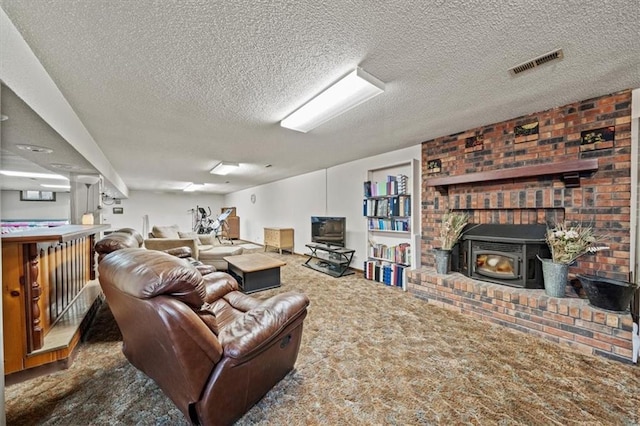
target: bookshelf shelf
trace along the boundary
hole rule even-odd
[[[400,234],[404,235],[410,235],[411,233],[412,232],[408,231],[388,230],[386,229],[370,229],[368,230],[369,232],[384,233]]]
[[[406,290],[406,273],[417,261],[418,248],[413,246],[414,234],[419,231],[419,223],[413,213],[419,211],[415,204],[419,197],[419,165],[418,160],[413,159],[407,162],[379,169],[369,170],[367,179],[364,183],[363,214],[366,220],[368,245],[367,259],[364,263],[364,277],[391,286],[401,287]]]

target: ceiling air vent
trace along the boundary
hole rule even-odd
[[[525,71],[530,70],[536,67],[555,60],[559,60],[563,58],[563,53],[562,49],[557,49],[552,51],[533,59],[509,69],[509,73],[513,76],[517,75]]]

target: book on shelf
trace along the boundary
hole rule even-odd
[[[397,194],[406,194],[407,192],[408,177],[405,175],[400,174],[396,176],[397,186]]]
[[[370,257],[378,259],[384,259],[389,262],[393,262],[404,265],[411,265],[411,245],[408,243],[403,243],[393,246],[387,246],[386,244],[378,243],[372,243],[370,249]]]
[[[364,262],[364,274],[366,279],[382,283],[389,286],[404,287],[406,280],[406,272],[408,268],[406,267],[407,266],[378,261],[369,260]]]
[[[370,181],[365,181],[364,184],[364,196],[367,197],[371,197],[372,195],[372,182]]]
[[[370,217],[368,221],[368,229],[378,231],[387,231],[410,232],[410,218],[390,218],[390,219]]]
[[[395,195],[406,194],[407,190],[407,176],[403,175],[392,176],[388,175],[385,182],[378,182],[366,181],[363,183],[364,195],[366,197],[378,197]]]
[[[410,196],[404,195],[395,197],[387,198],[369,198],[363,200],[363,215],[368,216],[388,217],[391,216],[411,216],[411,207]]]

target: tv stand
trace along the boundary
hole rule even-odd
[[[309,259],[302,265],[337,278],[346,275],[354,274],[354,270],[350,269],[350,264],[354,256],[355,250],[337,246],[332,246],[328,244],[310,243],[305,245],[310,251],[307,255]]]

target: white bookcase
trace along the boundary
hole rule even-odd
[[[406,290],[406,271],[419,266],[420,250],[417,246],[420,239],[420,175],[419,160],[413,159],[408,162],[381,168],[369,170],[363,186],[363,215],[366,219],[367,234],[367,259],[364,265],[365,277],[388,285],[400,287]]]

